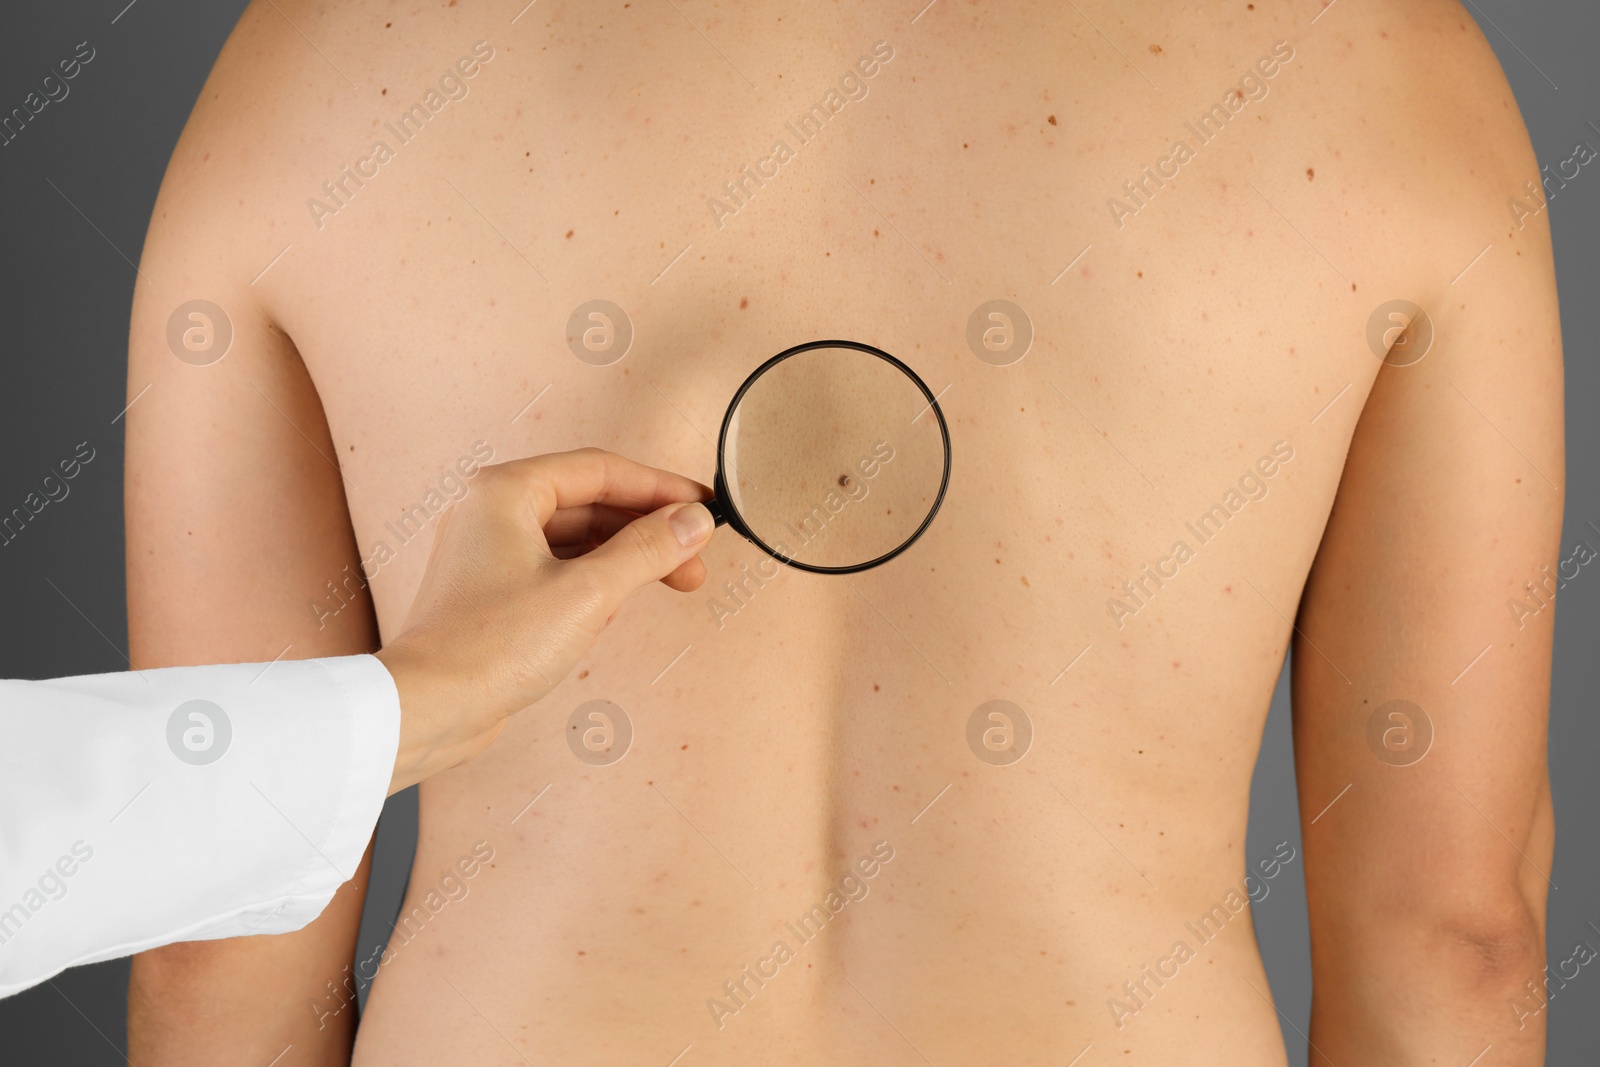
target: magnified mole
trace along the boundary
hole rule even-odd
[[[850,484],[850,479],[848,474],[840,474],[837,484],[842,487],[848,487]]]

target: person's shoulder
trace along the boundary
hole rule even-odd
[[[236,270],[255,272],[293,238],[305,215],[305,198],[317,193],[319,179],[308,186],[308,176],[320,174],[351,137],[365,137],[382,87],[372,85],[373,48],[367,24],[377,17],[376,32],[382,32],[382,17],[372,16],[360,19],[341,6],[312,3],[310,0],[256,0],[243,13],[218,56],[169,160],[147,239],[147,251],[202,261],[210,268],[236,263]]]
[[[1328,57],[1324,87],[1334,93],[1333,108],[1366,130],[1365,148],[1395,176],[1396,184],[1422,187],[1432,200],[1468,185],[1516,177],[1532,157],[1525,125],[1497,55],[1467,7],[1455,0],[1334,0],[1307,26],[1303,51],[1310,67]]]
[[[1319,157],[1328,165],[1316,167],[1315,189],[1334,194],[1311,198],[1326,229],[1337,228],[1349,244],[1352,260],[1375,248],[1382,253],[1371,282],[1431,292],[1449,282],[1485,245],[1519,229],[1515,205],[1541,177],[1526,127],[1498,57],[1470,10],[1455,0],[1335,0],[1293,27],[1295,82],[1288,90],[1290,141],[1310,159]],[[1547,239],[1529,223],[1527,235],[1537,242]],[[1546,84],[1530,67],[1534,87]]]

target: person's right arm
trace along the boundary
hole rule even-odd
[[[377,648],[376,624],[364,589],[343,594],[352,601],[322,626],[308,604],[324,595],[324,584],[360,570],[333,447],[314,389],[290,342],[264,319],[226,268],[188,259],[169,235],[157,233],[146,253],[144,274],[159,281],[136,297],[130,353],[130,397],[149,386],[127,415],[126,520],[130,653],[133,668],[314,658],[369,652]],[[347,1063],[353,1011],[320,1023],[311,1008],[352,957],[366,877],[366,862],[318,919],[294,934],[175,945],[136,957],[129,992],[129,1036],[132,1061],[172,1064],[271,1059],[292,1043],[302,1063]],[[231,352],[217,365],[196,368],[174,358],[163,342],[166,315],[196,290],[227,307],[236,332]],[[171,286],[174,277],[193,278],[191,287]]]
[[[259,217],[254,174],[272,163],[241,131],[273,127],[254,86],[237,74],[239,53],[296,57],[298,42],[270,9],[253,8],[239,23],[174,153],[141,256],[130,335],[125,508],[131,662],[134,668],[337,656],[375,651],[379,637],[367,593],[344,575],[361,573],[339,462],[315,387],[289,337],[271,321],[257,296],[272,280],[250,283],[281,245]],[[292,1043],[294,1063],[316,1066],[348,1063],[355,1012],[320,1016],[315,1009],[352,959],[369,864],[365,861],[318,918],[295,933],[171,945],[135,957],[129,991],[129,1057],[134,1064],[269,1063]],[[179,358],[168,345],[168,324],[176,308],[200,298],[223,308],[234,332],[226,357],[203,367]],[[309,605],[326,597],[326,582],[344,586],[345,608],[321,620]],[[205,323],[191,319],[190,343],[203,344]]]
[[[684,592],[700,586],[705,568],[695,556],[714,530],[704,485],[597,450],[588,449],[483,467],[474,493],[441,514],[426,572],[402,631],[376,656],[164,668],[40,681],[0,680],[0,822],[0,898],[23,902],[0,915],[0,998],[31,987],[72,966],[182,942],[296,932],[318,916],[362,859],[385,796],[466,761],[493,742],[507,717],[543,699],[587,652],[630,592],[657,579]],[[92,859],[92,875],[68,882]]]

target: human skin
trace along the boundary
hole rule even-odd
[[[326,990],[352,961],[364,874],[302,933],[168,948],[138,957],[129,996],[132,1063],[247,1061],[398,1063],[964,1064],[1153,1063],[1281,1065],[1285,1051],[1247,912],[1236,914],[1159,988],[1141,975],[1245,879],[1248,790],[1271,691],[1292,642],[1296,756],[1313,955],[1312,1062],[1397,1064],[1542,1062],[1543,1014],[1519,1027],[1508,1006],[1541,971],[1553,831],[1544,753],[1552,610],[1517,622],[1505,606],[1557,556],[1563,482],[1559,329],[1546,213],[1516,223],[1507,202],[1540,174],[1511,93],[1475,23],[1456,2],[1055,5],[860,5],[540,3],[411,7],[279,1],[252,6],[229,41],[175,152],[144,249],[131,334],[128,426],[130,621],[135,666],[368,651],[399,630],[422,576],[428,537],[406,544],[334,615],[309,607],[479,440],[502,459],[594,444],[709,483],[721,406],[753,366],[813,337],[854,337],[899,355],[940,392],[956,462],[942,514],[911,552],[850,580],[787,571],[757,587],[741,576],[763,558],[726,530],[710,541],[704,596],[652,588],[629,600],[576,672],[468,765],[425,782],[407,915],[479,841],[495,850],[463,898],[431,913],[378,971],[359,1035]],[[721,224],[707,203],[802,112],[880,39],[894,51],[852,101]],[[495,53],[412,141],[319,221],[306,205],[479,40]],[[1255,98],[1119,226],[1108,204],[1281,41],[1294,49]],[[729,1017],[708,1006],[881,840],[895,852],[851,903]],[[227,357],[202,369],[173,358],[164,337],[172,309],[199,296],[226,307],[236,334]],[[596,297],[625,307],[636,333],[625,359],[597,368],[567,351],[568,315]],[[1365,339],[1375,308],[1401,297],[1428,309],[1436,340],[1418,364],[1386,366]],[[994,367],[967,348],[972,309],[1001,297],[1025,308],[1036,336],[1020,362]],[[1380,761],[1366,738],[1374,710],[1397,698],[1424,708],[1436,732],[1427,757],[1405,768]],[[572,708],[609,699],[633,719],[632,749],[609,766],[581,762],[565,739]],[[981,762],[965,741],[973,709],[999,697],[1030,715],[1033,747],[1009,767]],[[1186,530],[1282,442],[1293,453],[1205,544]],[[1194,554],[1159,586],[1145,576],[1182,539]]]
[[[704,566],[696,554],[714,530],[712,514],[698,502],[712,495],[705,485],[595,448],[493,464],[474,473],[474,491],[439,515],[428,565],[405,622],[377,654],[394,681],[402,715],[389,795],[467,762],[494,742],[510,716],[544,699],[594,644],[629,594],[655,580],[682,592],[694,592],[705,580]]]

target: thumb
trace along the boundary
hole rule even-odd
[[[614,606],[635,590],[665,577],[705,546],[716,526],[709,510],[698,502],[665,506],[628,524],[597,548],[575,561],[599,574]]]

